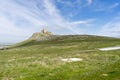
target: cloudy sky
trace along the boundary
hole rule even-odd
[[[18,42],[24,40],[28,38],[32,35],[32,33],[41,31],[41,30],[43,27],[52,32],[55,34],[85,34],[98,35],[109,36],[120,37],[120,0],[0,0],[0,42]]]

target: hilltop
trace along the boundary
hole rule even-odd
[[[53,34],[52,32],[49,32],[45,29],[44,29],[40,32],[33,33],[33,35],[28,39],[30,40],[34,40],[38,41],[47,40],[54,35]]]
[[[110,37],[99,36],[91,35],[56,35],[51,32],[50,32],[45,29],[42,29],[44,30],[41,30],[41,32],[32,33],[34,34],[27,40],[43,41],[48,40],[55,40],[53,39],[62,40],[77,40],[75,39],[80,40],[87,40],[88,38],[88,40],[92,39],[93,41],[94,37],[96,39],[114,39]]]
[[[16,47],[28,45],[27,46],[29,45],[30,47],[30,45],[39,44],[49,43],[54,44],[60,43],[75,42],[80,42],[84,41],[82,42],[89,41],[93,42],[96,41],[107,41],[120,40],[115,38],[102,36],[90,35],[56,35],[51,32],[48,31],[44,29],[42,31],[34,33],[33,34],[31,37],[24,41],[13,46]]]

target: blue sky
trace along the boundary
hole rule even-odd
[[[41,30],[43,27],[52,32],[55,34],[85,34],[98,35],[107,36],[120,37],[120,0],[0,0],[0,42],[18,42],[24,40],[28,38],[32,35],[32,33],[41,31]]]

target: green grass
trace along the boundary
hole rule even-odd
[[[0,50],[0,80],[120,80],[120,50],[110,51],[98,51],[97,48],[107,47],[111,46],[115,46],[120,45],[120,39],[107,38],[103,37],[96,37],[90,36],[86,38],[87,37],[72,36],[74,37],[68,36],[61,36],[63,37],[58,37],[51,40],[45,41],[38,41],[30,40],[23,42],[11,47],[11,49],[5,50]],[[73,62],[64,62],[60,60],[63,58],[74,58],[72,57],[81,58],[83,59],[83,61]],[[85,52],[85,50],[97,50],[93,52]]]

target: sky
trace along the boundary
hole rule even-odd
[[[45,28],[49,31],[55,34],[58,34],[63,35],[63,34],[67,35],[72,34],[72,35],[77,34],[82,34],[97,35],[115,37],[120,37],[120,0],[0,0],[0,43],[6,42],[11,43],[9,42],[14,43],[22,41],[28,39],[32,34],[36,32],[40,32],[43,28]]]

